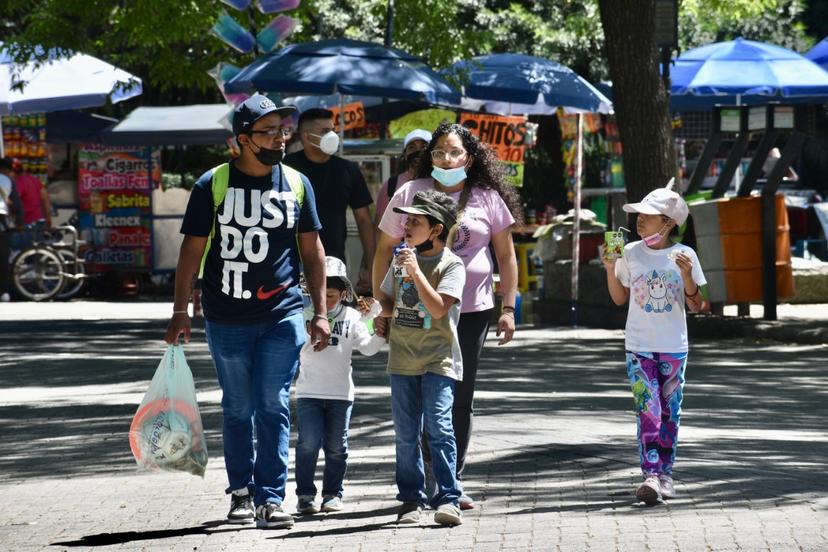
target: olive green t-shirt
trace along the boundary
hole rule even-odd
[[[465,282],[465,272],[462,260],[448,249],[444,249],[440,254],[433,256],[417,256],[418,265],[431,286],[439,293],[453,297],[457,300],[449,309],[447,315],[439,319],[434,319],[420,300],[418,290],[409,276],[395,276],[395,267],[393,261],[380,289],[394,300],[389,340],[388,373],[400,375],[422,375],[428,372],[446,376],[458,381],[462,379],[462,360],[457,334],[457,325],[460,314],[460,303]]]

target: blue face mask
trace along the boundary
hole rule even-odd
[[[467,177],[465,167],[461,167],[450,169],[444,169],[440,167],[434,166],[431,175],[433,178],[445,187],[452,187],[464,181]]]

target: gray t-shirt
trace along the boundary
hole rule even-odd
[[[388,373],[400,375],[422,375],[429,372],[445,376],[460,381],[463,375],[462,359],[457,334],[457,326],[460,314],[460,303],[465,282],[465,272],[462,260],[448,249],[444,249],[440,254],[433,256],[417,256],[417,261],[428,282],[438,292],[458,299],[443,318],[434,319],[420,300],[418,292],[411,278],[407,276],[395,276],[395,266],[393,262],[382,283],[381,290],[394,299],[389,341]]]

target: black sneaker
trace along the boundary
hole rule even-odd
[[[231,494],[231,506],[227,516],[227,522],[235,524],[241,524],[252,523],[255,519],[255,514],[251,498],[249,494],[245,495],[241,495]]]
[[[289,514],[284,512],[281,505],[270,502],[256,507],[256,518],[257,526],[261,528],[291,528],[294,524],[294,518]]]

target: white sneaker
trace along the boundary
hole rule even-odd
[[[10,301],[10,297],[9,293],[5,292],[0,295],[0,302],[8,302]]]
[[[643,502],[648,505],[653,505],[658,503],[661,498],[661,489],[658,477],[654,476],[650,476],[642,483],[638,487],[636,491],[636,496],[637,500]]]
[[[659,479],[661,494],[664,499],[671,499],[676,497],[673,480],[671,476],[667,474],[659,474]]]

